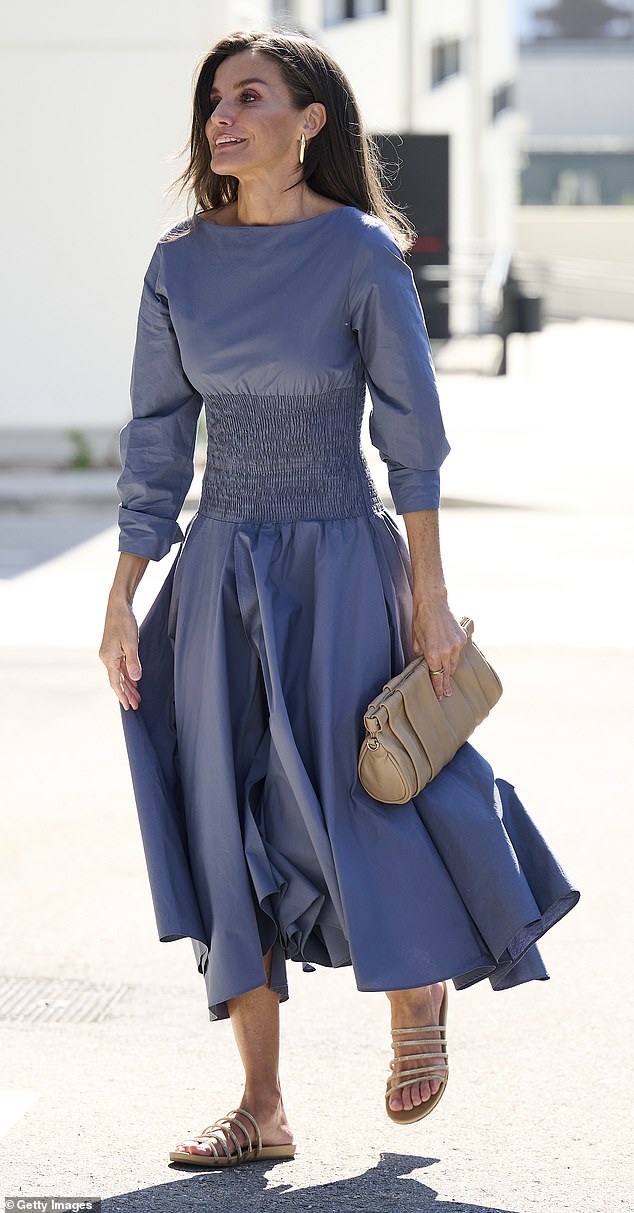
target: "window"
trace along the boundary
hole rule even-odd
[[[387,11],[387,0],[323,0],[323,25],[332,25],[347,19],[355,19]]]
[[[513,84],[506,84],[496,88],[492,95],[492,104],[491,117],[493,121],[501,113],[506,110],[514,108],[515,101],[514,96],[515,89]]]
[[[575,169],[566,169],[559,172],[556,184],[551,196],[553,204],[566,206],[587,205],[593,206],[600,205],[602,201],[600,180],[596,173]]]
[[[446,79],[460,72],[460,43],[457,39],[435,43],[432,47],[432,87],[438,86]]]
[[[634,206],[634,153],[630,152],[532,152],[527,156],[522,175],[521,205],[544,205],[585,206],[589,205]]]
[[[358,17],[363,17],[386,11],[387,5],[385,0],[357,0],[351,5],[354,10],[353,16]]]

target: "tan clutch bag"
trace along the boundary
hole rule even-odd
[[[366,734],[359,753],[358,774],[363,787],[374,799],[386,803],[404,803],[420,792],[451,759],[487,715],[503,693],[499,677],[473,642],[473,621],[465,616],[460,622],[468,638],[452,680],[452,695],[439,701],[433,689],[427,663],[423,657],[418,657],[384,686],[382,694],[368,708],[364,718]]]

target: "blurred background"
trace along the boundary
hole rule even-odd
[[[185,211],[186,199],[169,192],[189,139],[192,87],[198,64],[214,41],[229,30],[279,24],[319,39],[341,63],[357,95],[369,131],[377,138],[393,198],[406,209],[418,232],[409,260],[430,331],[452,453],[442,472],[444,503],[591,508],[582,544],[593,543],[600,566],[598,578],[590,577],[585,559],[539,551],[540,583],[550,587],[529,610],[532,635],[593,645],[601,586],[610,583],[613,611],[629,604],[629,563],[612,559],[622,548],[630,490],[631,360],[634,313],[634,12],[631,0],[616,4],[595,0],[447,0],[442,5],[410,0],[186,0],[177,11],[165,2],[93,4],[36,0],[26,7],[4,5],[1,40],[2,147],[4,151],[2,332],[4,351],[0,364],[0,578],[14,614],[13,639],[36,635],[29,574],[92,536],[106,538],[96,562],[110,575],[115,512],[119,430],[129,417],[129,379],[142,278],[159,234]],[[518,625],[483,598],[492,643],[513,638]],[[94,645],[99,624],[84,609],[64,643]],[[452,563],[453,514],[446,511],[447,555],[462,598],[464,552]],[[147,573],[138,603],[147,606],[168,565]],[[206,445],[201,418],[197,474],[186,507],[195,509]],[[370,448],[372,471],[390,505],[384,466]],[[525,548],[506,544],[505,576]],[[618,536],[597,518],[612,509]],[[467,595],[480,607],[467,565]],[[101,613],[105,580],[94,588]],[[568,606],[571,593],[579,601],[573,621]]]
[[[0,370],[2,465],[96,466],[116,460],[116,433],[127,418],[129,366],[141,278],[158,235],[186,206],[164,193],[184,164],[177,156],[189,137],[191,87],[195,66],[215,39],[233,28],[255,28],[276,20],[318,38],[338,59],[353,84],[369,130],[379,137],[396,198],[405,206],[419,233],[410,258],[436,348],[438,370],[470,367],[492,373],[500,369],[501,333],[536,330],[551,320],[592,318],[631,321],[634,315],[634,24],[631,3],[567,0],[555,3],[502,0],[446,0],[442,5],[413,0],[183,0],[176,19],[172,3],[113,0],[106,7],[75,0],[37,0],[25,6],[4,5],[1,41],[2,134],[4,154],[2,331],[6,347]]]
[[[432,1166],[434,1178],[417,1185],[417,1210],[612,1213],[626,1198],[628,1152],[618,1146],[628,1107],[619,1077],[631,1052],[625,1010],[632,1000],[629,854],[632,816],[631,732],[633,516],[634,194],[634,4],[628,0],[286,0],[112,0],[105,6],[78,0],[2,1],[0,30],[3,187],[0,394],[0,577],[4,841],[0,886],[17,919],[0,943],[0,1033],[8,1046],[0,1095],[0,1148],[6,1147],[7,1186],[109,1193],[104,1209],[145,1209],[169,1204],[168,1140],[235,1105],[235,1061],[228,1026],[210,1025],[187,942],[162,948],[156,935],[118,710],[97,653],[117,555],[118,432],[128,419],[130,369],[142,280],[156,241],[186,206],[166,191],[183,166],[195,69],[216,39],[234,30],[280,24],[318,39],[343,65],[385,162],[392,193],[413,220],[418,236],[409,260],[429,326],[451,454],[442,470],[441,536],[451,606],[475,618],[477,639],[500,673],[506,694],[475,740],[502,776],[510,779],[583,893],[579,908],[543,944],[554,982],[493,997],[482,985],[457,999],[452,1041],[457,1063],[444,1116],[432,1117],[423,1137],[402,1139],[381,1113],[386,1026],[383,1004],[356,993],[350,972],[292,976],[293,993],[283,1012],[290,1100],[309,1149],[293,1164],[314,1209],[393,1208],[404,1167]],[[336,1161],[319,1067],[357,1093],[368,1122],[339,1141]],[[134,602],[141,619],[175,556],[149,566]],[[200,1081],[200,1038],[214,1057],[214,1100]],[[237,1208],[227,1187],[217,1200],[188,1188],[191,1207]],[[389,507],[386,470],[368,440],[366,415],[364,441],[373,474]],[[183,524],[196,509],[204,456],[203,431]],[[325,1191],[320,1147],[343,1187]],[[618,1011],[600,999],[618,973]],[[149,1101],[159,1110],[146,1141]],[[258,1187],[248,1189],[250,1208],[260,1208]],[[351,1111],[342,1097],[339,1125]]]

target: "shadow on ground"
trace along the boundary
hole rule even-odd
[[[117,505],[114,501],[111,507],[78,502],[74,505],[64,501],[44,503],[35,500],[32,504],[24,503],[20,508],[0,506],[0,579],[9,580],[65,553],[117,524]],[[500,503],[453,498],[442,498],[442,507],[446,509],[525,510],[531,507],[517,506]]]
[[[79,505],[69,509],[68,503],[54,507],[50,506],[46,509],[0,511],[0,579],[7,580],[20,575],[66,552],[115,525],[117,520],[116,507],[108,508]]]
[[[535,512],[536,506],[521,504],[514,504],[506,502],[493,502],[485,500],[473,500],[466,498],[455,498],[442,496],[441,501],[441,508],[446,509],[480,510],[494,510],[528,512]]]
[[[245,1208],[251,1213],[293,1213],[309,1209],[314,1213],[383,1213],[407,1209],[408,1213],[517,1213],[517,1210],[504,1210],[462,1202],[438,1200],[434,1190],[409,1174],[432,1165],[439,1160],[413,1155],[404,1155],[382,1152],[376,1166],[350,1178],[302,1188],[284,1182],[285,1170],[292,1169],[292,1162],[246,1164],[237,1168],[201,1170],[173,1165],[171,1171],[180,1170],[192,1177],[180,1180],[177,1193],[173,1182],[102,1200],[102,1213],[145,1213],[149,1207],[156,1213],[173,1209],[175,1202],[191,1211],[203,1210],[207,1213],[242,1213]],[[278,1185],[269,1187],[269,1177]]]

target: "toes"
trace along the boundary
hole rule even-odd
[[[402,1089],[400,1093],[394,1093],[389,1100],[389,1105],[392,1110],[412,1110],[414,1106],[419,1106],[437,1093],[441,1085],[440,1080],[435,1078],[428,1081],[420,1081]]]
[[[192,1139],[188,1139],[183,1142],[178,1144],[176,1148],[177,1152],[183,1152],[191,1154],[211,1154],[212,1150],[210,1145],[206,1143],[200,1143]]]
[[[426,1081],[423,1080],[417,1083],[414,1083],[403,1091],[403,1107],[409,1110],[413,1107],[418,1106],[427,1101],[437,1090],[440,1084],[436,1080]]]

